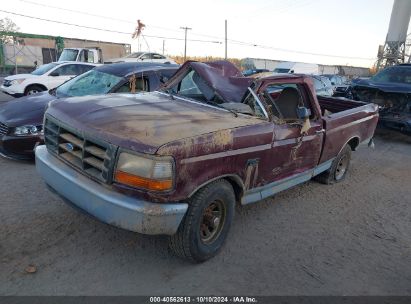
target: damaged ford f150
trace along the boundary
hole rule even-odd
[[[411,64],[402,64],[395,66],[386,68],[369,79],[360,79],[353,82],[349,89],[351,94],[347,97],[352,97],[356,100],[375,103],[380,106],[380,125],[390,128],[398,130],[404,133],[411,134]]]
[[[206,260],[216,254],[225,241],[234,216],[235,204],[248,204],[256,202],[315,177],[328,184],[343,180],[349,167],[351,152],[361,144],[371,141],[378,119],[377,105],[325,97],[316,97],[311,78],[297,75],[278,75],[255,80],[244,77],[236,67],[227,62],[202,63],[186,62],[160,91],[135,95],[123,94],[103,96],[76,97],[51,103],[45,115],[45,145],[36,148],[36,168],[47,184],[66,200],[104,222],[129,230],[145,234],[170,234],[170,247],[177,255],[197,262]]]

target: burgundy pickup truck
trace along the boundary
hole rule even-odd
[[[378,119],[377,105],[315,96],[311,78],[300,75],[276,75],[255,80],[242,76],[239,70],[227,62],[201,63],[187,61],[159,91],[134,95],[126,94],[77,97],[52,102],[45,115],[45,145],[36,148],[36,169],[51,188],[69,202],[104,222],[129,230],[145,234],[170,234],[170,248],[179,256],[199,262],[214,256],[224,243],[234,216],[235,203],[248,204],[256,202],[315,177],[320,181],[329,184],[343,180],[349,166],[351,153],[361,144],[371,142]]]

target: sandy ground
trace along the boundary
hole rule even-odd
[[[221,253],[206,263],[194,265],[178,259],[167,251],[167,237],[149,237],[111,227],[74,210],[49,191],[36,173],[33,164],[0,158],[0,295],[208,295],[212,294],[251,295],[411,295],[411,137],[379,130],[375,151],[365,148],[353,154],[352,165],[346,180],[339,184],[328,186],[312,181],[284,192],[275,197],[250,206],[239,208],[227,242]],[[37,271],[29,275],[24,269],[32,263]]]

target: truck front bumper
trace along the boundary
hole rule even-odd
[[[153,203],[135,198],[119,193],[88,178],[64,163],[56,157],[48,152],[46,146],[42,145],[37,147],[35,151],[36,164],[36,168],[38,172],[49,186],[65,199],[103,222],[128,230],[146,234],[156,235],[159,234],[171,235],[175,234],[188,208],[187,203]]]

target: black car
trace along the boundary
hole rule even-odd
[[[401,131],[408,134],[411,134],[411,64],[402,64],[395,66],[389,67],[381,71],[369,79],[357,79],[353,81],[349,89],[349,94],[352,94],[353,99],[368,102],[372,102],[378,104],[380,108],[380,125]]]
[[[0,107],[0,155],[17,159],[32,159],[34,155],[33,150],[37,143],[42,143],[43,119],[44,113],[48,103],[58,98],[89,95],[96,95],[112,93],[137,93],[143,91],[153,91],[159,88],[160,85],[173,75],[178,68],[178,65],[147,63],[119,63],[114,64],[99,66],[90,71],[68,81],[55,89],[24,97],[4,103]]]

